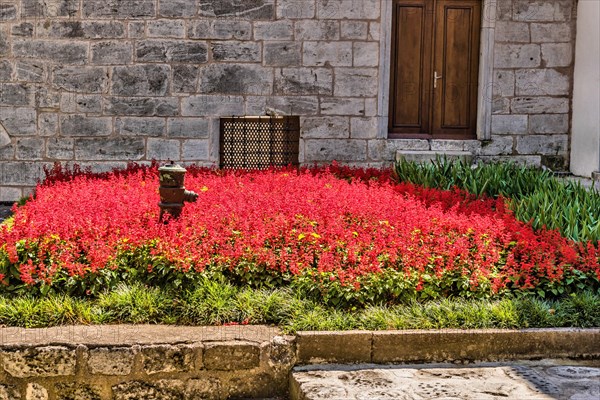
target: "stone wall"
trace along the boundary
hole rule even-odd
[[[218,117],[236,115],[264,115],[267,109],[301,116],[301,161],[309,163],[335,160],[364,165],[381,165],[394,159],[397,150],[467,151],[485,160],[506,157],[534,164],[565,165],[568,153],[575,0],[486,0],[486,16],[495,22],[494,73],[484,85],[494,85],[492,132],[482,133],[480,141],[385,140],[387,105],[378,98],[387,89],[381,82],[380,52],[389,47],[383,42],[392,22],[383,18],[391,0],[0,0],[0,201],[12,201],[27,193],[42,175],[42,167],[55,161],[74,162],[102,171],[129,161],[171,160],[208,165],[218,162]]]

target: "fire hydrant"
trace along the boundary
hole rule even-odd
[[[158,169],[160,186],[159,190],[160,198],[160,221],[164,221],[164,213],[170,214],[172,218],[178,218],[181,212],[185,202],[194,202],[198,199],[198,194],[192,191],[185,190],[184,181],[186,169],[172,162],[163,166]]]

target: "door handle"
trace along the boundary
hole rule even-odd
[[[441,74],[440,76],[437,75],[437,71],[434,71],[434,89],[437,88],[437,80],[442,78]]]

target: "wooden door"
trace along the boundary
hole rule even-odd
[[[391,64],[389,136],[393,138],[441,138],[470,139],[476,137],[477,89],[479,54],[479,36],[481,13],[481,0],[394,0]]]

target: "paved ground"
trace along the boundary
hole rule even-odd
[[[552,360],[543,360],[538,362],[496,363],[475,364],[460,366],[446,364],[378,366],[332,366],[322,370],[311,367],[296,368],[293,374],[293,385],[296,389],[291,392],[291,400],[344,400],[348,399],[367,400],[487,400],[505,399],[526,400],[600,400],[600,361],[576,362],[570,360],[566,365],[564,361]]]

